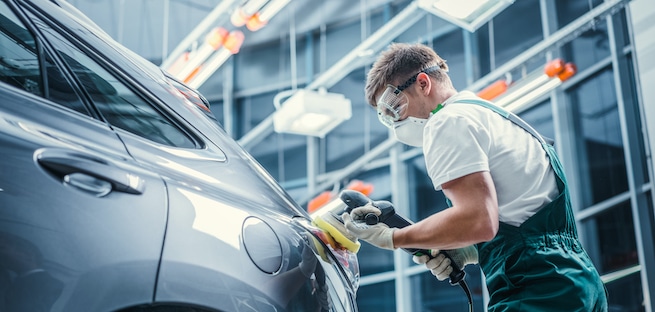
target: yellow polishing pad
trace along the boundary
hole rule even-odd
[[[335,220],[329,221],[322,217],[333,218],[333,216],[329,214],[325,214],[321,216],[317,215],[313,218],[313,223],[319,228],[329,233],[332,238],[345,248],[353,252],[357,253],[361,245],[356,238],[350,238],[347,236],[348,234],[345,228],[339,221]],[[336,225],[332,224],[336,222]],[[343,230],[339,230],[340,227]]]
[[[323,246],[319,241],[319,239],[317,239],[313,236],[311,236],[311,241],[312,239],[313,246],[316,251],[322,259],[323,260],[327,262],[331,262],[330,261],[327,256],[325,250]],[[326,233],[319,229],[314,230],[316,231],[312,231],[313,234],[319,237],[321,241],[322,241],[326,244],[333,244],[334,242],[332,238]]]

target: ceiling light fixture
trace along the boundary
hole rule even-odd
[[[542,70],[534,71],[515,83],[513,83],[507,79],[502,79],[495,82],[479,92],[477,95],[486,100],[493,100],[496,105],[516,113],[524,108],[528,105],[554,89],[573,76],[577,71],[576,66],[572,63],[566,63],[561,59],[556,59],[547,63]]]
[[[221,48],[217,49],[206,61],[194,69],[183,81],[191,87],[197,89],[231,56],[238,53],[244,40],[244,34],[238,30],[234,30],[224,37]]]
[[[245,25],[250,31],[257,31],[267,24],[269,20],[290,2],[290,0],[249,0],[241,6],[235,9],[231,16],[231,21],[234,26],[240,27]]]
[[[418,0],[418,5],[425,10],[471,32],[476,30],[514,2],[514,0]]]
[[[350,118],[352,114],[351,101],[341,94],[333,93],[328,93],[324,91],[314,91],[303,89],[296,91],[281,105],[277,109],[273,116],[274,130],[279,133],[288,133],[312,136],[323,138],[333,129],[346,120]]]

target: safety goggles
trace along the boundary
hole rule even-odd
[[[431,66],[412,76],[402,85],[396,86],[389,84],[378,100],[377,105],[378,118],[382,124],[392,129],[394,123],[400,120],[400,119],[405,113],[408,107],[409,101],[407,96],[402,92],[414,83],[420,73],[424,73],[428,74],[435,71],[439,70],[440,66]]]

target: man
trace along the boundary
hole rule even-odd
[[[376,61],[367,77],[366,99],[377,110],[380,121],[392,129],[398,140],[409,145],[422,146],[427,170],[436,190],[442,190],[452,206],[403,229],[389,228],[383,224],[368,226],[361,219],[368,213],[381,213],[371,205],[357,208],[342,216],[348,232],[374,245],[385,249],[408,248],[431,249],[436,257],[414,257],[414,261],[425,264],[439,280],[447,279],[452,269],[450,260],[438,254],[438,250],[446,250],[460,268],[479,262],[485,275],[490,296],[488,311],[607,311],[607,299],[603,283],[579,241],[563,172],[553,148],[533,129],[520,119],[467,91],[457,93],[447,73],[448,65],[430,48],[421,44],[392,44]]]

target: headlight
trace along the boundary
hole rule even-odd
[[[344,248],[337,249],[331,248],[333,246],[327,245],[331,252],[338,260],[346,270],[346,274],[354,288],[355,292],[357,290],[359,285],[360,275],[358,260],[356,253]]]
[[[340,246],[328,233],[312,225],[303,218],[295,218],[299,223],[312,234],[313,243],[315,252],[325,261],[331,263],[336,259],[350,283],[353,287],[353,290],[356,292],[359,286],[360,275],[358,259],[356,253]]]

